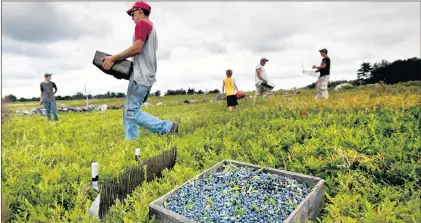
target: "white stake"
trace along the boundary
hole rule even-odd
[[[92,187],[96,190],[98,191],[98,183],[99,179],[97,178],[99,178],[98,173],[98,164],[97,162],[93,162],[92,165]]]
[[[85,87],[85,92],[86,100],[87,106],[86,104],[87,108],[89,106],[88,97],[88,96],[86,88],[86,84]]]
[[[139,163],[140,161],[140,150],[141,152],[140,148],[136,148],[135,153],[135,158]]]

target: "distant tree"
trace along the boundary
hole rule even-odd
[[[16,101],[22,102],[26,102],[30,100],[31,99],[22,98],[20,98]]]
[[[188,88],[190,89],[187,90],[187,94],[190,95],[194,95],[195,93],[195,89]]]
[[[357,79],[365,79],[370,78],[371,72],[373,68],[372,68],[370,63],[366,62],[365,62],[361,64],[361,68],[357,70]]]
[[[388,61],[383,59],[381,62],[377,62],[373,64],[372,72],[371,73],[370,82],[372,83],[376,83],[382,81],[384,81],[386,76],[385,71],[386,67],[390,64]]]
[[[152,94],[156,97],[159,97],[161,95],[161,91],[159,90],[158,90]]]
[[[167,90],[167,93],[166,91],[165,96],[172,95],[173,95],[173,91],[171,90]]]
[[[219,93],[221,92],[217,89],[209,91],[209,93]]]
[[[118,98],[122,98],[126,97],[125,93],[120,92],[118,93],[117,93],[116,97]]]
[[[421,80],[421,59],[415,57],[410,59],[402,60],[397,60],[390,64],[387,60],[383,60],[379,63],[374,63],[371,78],[368,80],[372,83],[376,83],[382,81],[387,84],[393,84],[403,82]]]
[[[176,90],[176,95],[186,95],[187,91],[186,93],[186,90],[182,89],[178,90]]]
[[[72,99],[77,100],[84,99],[85,97],[83,93],[81,92],[77,92],[73,97],[72,95]]]
[[[390,65],[390,61],[389,63],[388,61],[384,59],[383,58],[381,62],[377,62],[373,64],[373,69],[381,68],[388,67],[386,66]]]
[[[187,92],[185,91],[187,90],[181,89],[177,90],[167,90],[167,93],[166,91],[165,96],[170,95],[186,95]]]
[[[16,102],[17,98],[17,97],[12,94],[8,95],[7,94],[4,98],[5,101],[8,102]]]
[[[200,90],[195,93],[197,94],[203,94],[205,93],[201,90]]]

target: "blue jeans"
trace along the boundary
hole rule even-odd
[[[138,136],[138,125],[154,133],[163,134],[168,134],[172,126],[173,122],[161,120],[144,112],[140,108],[146,101],[150,91],[151,87],[142,86],[133,81],[130,81],[128,87],[125,106],[124,105],[123,116],[124,131],[126,140],[135,140]]]
[[[45,101],[44,104],[44,108],[46,109],[46,113],[49,121],[50,119],[51,121],[51,113],[53,114],[54,118],[54,120],[58,121],[58,116],[57,112],[56,101],[54,100],[52,101]]]

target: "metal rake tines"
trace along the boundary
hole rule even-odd
[[[176,162],[176,146],[171,149],[163,152],[143,162],[136,166],[130,168],[125,171],[117,176],[105,181],[100,184],[100,191],[101,195],[100,199],[99,216],[102,220],[109,212],[109,210],[115,203],[117,198],[120,202],[124,202],[128,195],[134,191],[137,186],[141,185],[145,181],[149,182],[153,180],[158,177],[162,177],[162,171],[165,169],[172,169]]]

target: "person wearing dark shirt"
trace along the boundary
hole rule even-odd
[[[55,83],[51,81],[51,75],[53,74],[47,73],[44,75],[45,81],[40,84],[41,95],[40,100],[40,104],[44,104],[44,109],[45,107],[48,119],[49,120],[51,120],[51,114],[53,114],[55,122],[56,121],[58,121],[58,117],[56,103],[55,96],[54,96],[57,91],[57,87]]]
[[[323,98],[327,99],[328,97],[328,83],[330,75],[330,58],[327,56],[328,50],[324,48],[324,49],[319,50],[320,53],[323,58],[320,66],[317,66],[313,65],[313,69],[317,69],[316,72],[320,72],[320,75],[316,84],[316,94],[315,99]]]

